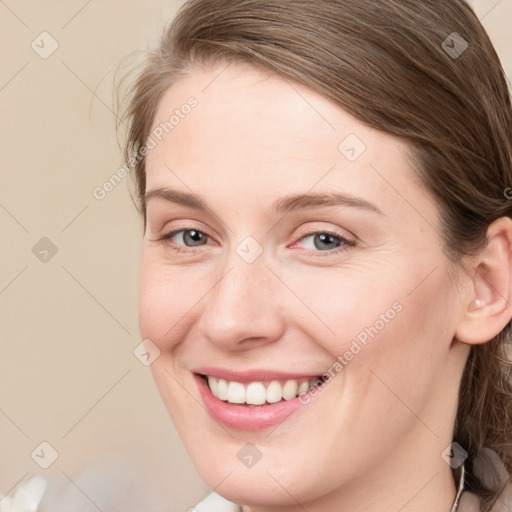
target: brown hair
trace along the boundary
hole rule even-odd
[[[137,153],[146,143],[160,98],[172,83],[193,66],[215,62],[243,61],[309,87],[341,107],[369,126],[402,138],[409,143],[419,176],[438,204],[442,217],[442,236],[449,256],[454,262],[485,247],[487,226],[502,216],[512,217],[512,204],[504,192],[512,183],[512,111],[507,83],[497,55],[484,29],[470,7],[461,0],[264,0],[193,0],[186,3],[164,34],[159,49],[150,54],[143,72],[134,85],[128,115],[130,129],[125,157]],[[501,456],[508,470],[512,473],[512,386],[510,374],[510,331],[506,329],[488,343],[472,346],[461,383],[454,438],[468,453],[466,485],[470,490],[480,495],[485,511],[490,510],[500,491],[487,487],[471,466],[484,447],[493,449]],[[144,214],[145,158],[139,156],[133,164],[140,207]]]

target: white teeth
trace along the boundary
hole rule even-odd
[[[246,385],[238,382],[231,382],[213,377],[207,377],[208,384],[212,394],[220,400],[235,404],[262,405],[266,403],[276,403],[284,399],[288,401],[308,391],[312,382],[317,379],[298,381],[294,379],[287,380],[284,384],[276,380],[272,381],[266,386],[261,382],[252,382]]]
[[[282,389],[281,384],[277,381],[272,381],[268,386],[266,392],[266,401],[270,403],[275,403],[281,401],[282,397]]]
[[[308,390],[310,386],[309,382],[307,381],[303,381],[300,385],[297,391],[297,395],[301,395],[306,393]]]
[[[208,384],[212,392],[215,396],[218,396],[219,395],[218,388],[218,379],[217,379],[213,377],[208,377]]]
[[[263,384],[258,382],[253,382],[248,385],[246,392],[245,400],[247,404],[256,405],[261,405],[265,403],[266,399],[266,392],[265,388]]]
[[[245,402],[245,389],[243,384],[236,382],[230,382],[228,386],[228,395],[227,399],[229,403],[241,404]]]
[[[290,400],[296,397],[297,396],[298,384],[296,380],[288,380],[285,384],[282,391],[282,395],[285,400]]]
[[[222,379],[218,379],[217,392],[217,398],[224,401],[228,399],[228,382]]]

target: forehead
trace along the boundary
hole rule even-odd
[[[249,186],[253,193],[270,196],[273,189],[300,190],[325,187],[377,196],[383,201],[397,202],[397,190],[406,186],[409,194],[426,195],[410,165],[409,148],[402,140],[371,128],[311,89],[243,64],[216,65],[209,69],[196,68],[166,91],[158,107],[152,129],[161,132],[161,138],[147,156],[147,188],[165,185],[184,187],[180,175],[209,191],[217,190],[220,185],[229,186],[231,193],[246,192]],[[187,104],[196,105],[190,109]]]
[[[283,152],[291,148],[297,153],[305,154],[313,148],[319,148],[318,140],[322,138],[326,145],[331,141],[336,151],[340,138],[350,133],[355,134],[371,148],[378,145],[380,150],[385,148],[401,152],[406,146],[398,139],[368,127],[323,96],[300,84],[245,64],[233,62],[229,64],[219,64],[209,68],[192,68],[187,75],[168,89],[159,103],[153,124],[153,131],[173,118],[171,134],[191,135],[190,128],[198,137],[209,131],[211,136],[236,135],[240,138],[247,134],[255,145],[271,146],[276,152],[281,148]],[[193,97],[198,105],[187,115],[180,115],[180,110],[189,110],[185,105]],[[188,117],[192,118],[191,122],[185,122]],[[213,131],[209,130],[214,126],[218,128]]]

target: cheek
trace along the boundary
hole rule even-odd
[[[364,276],[361,271],[340,271],[336,276],[332,269],[330,274],[322,272],[308,272],[307,277],[300,273],[289,274],[283,278],[291,289],[302,299],[303,303],[291,297],[288,308],[290,315],[308,337],[328,351],[334,360],[349,350],[354,354],[347,354],[348,358],[368,347],[372,341],[385,337],[385,333],[390,331],[397,318],[403,314],[404,304],[403,292],[399,284],[389,277],[370,274]]]
[[[396,415],[405,414],[404,422],[408,419],[402,401],[415,411],[424,411],[440,383],[445,382],[450,348],[455,328],[452,306],[455,298],[448,274],[439,268],[418,286],[416,281],[404,288],[386,288],[390,293],[376,291],[378,298],[373,303],[371,314],[365,316],[366,325],[362,325],[355,339],[363,333],[367,341],[360,353],[351,362],[347,373],[349,384],[352,388],[359,387],[354,393],[360,403],[368,403],[367,413],[369,417],[378,413],[384,417],[392,409]],[[385,310],[394,299],[391,310]],[[367,378],[366,385],[361,386],[361,381]]]
[[[289,274],[285,279],[289,286],[304,301],[305,305],[296,301],[294,318],[304,333],[329,353],[333,362],[341,355],[343,365],[349,363],[353,370],[359,367],[371,368],[374,363],[396,369],[410,357],[409,365],[420,365],[421,361],[438,360],[445,356],[450,344],[454,329],[451,306],[455,299],[449,277],[441,262],[423,261],[416,259],[415,264],[395,260],[393,265],[381,266],[377,272],[346,272],[334,277],[311,273],[307,277]],[[432,365],[423,365],[432,369]]]
[[[139,309],[139,325],[141,336],[154,342],[162,352],[171,350],[180,340],[184,333],[189,317],[208,291],[208,282],[201,279],[193,272],[187,272],[155,260],[143,251],[140,265],[138,311]]]
[[[441,317],[448,317],[449,298],[445,297],[447,288],[447,277],[441,276],[441,267],[426,279],[433,263],[417,261],[415,265],[394,259],[388,266],[384,263],[377,268],[347,268],[335,273],[333,269],[310,269],[306,272],[284,270],[280,276],[286,286],[272,284],[275,280],[269,280],[272,289],[258,289],[258,295],[266,294],[277,304],[270,314],[281,315],[289,327],[295,326],[310,340],[330,354],[333,360],[347,353],[347,359],[365,360],[359,354],[365,352],[368,356],[385,348],[387,353],[411,349],[409,340],[443,334]],[[157,344],[162,352],[169,352],[186,337],[187,333],[209,301],[209,292],[215,283],[211,269],[173,266],[159,260],[146,248],[141,257],[139,285],[139,322],[141,335]]]

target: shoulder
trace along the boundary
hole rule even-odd
[[[29,481],[21,483],[17,488],[14,496],[3,495],[0,491],[0,512],[36,512],[42,499],[47,487],[47,480],[40,476],[35,476]]]
[[[458,509],[457,507],[457,512],[481,512],[481,507],[480,500],[477,495],[472,493],[466,490],[462,495],[460,499]]]
[[[208,496],[195,506],[190,512],[239,512],[241,508],[237,505],[228,501],[224,498],[212,491]]]

